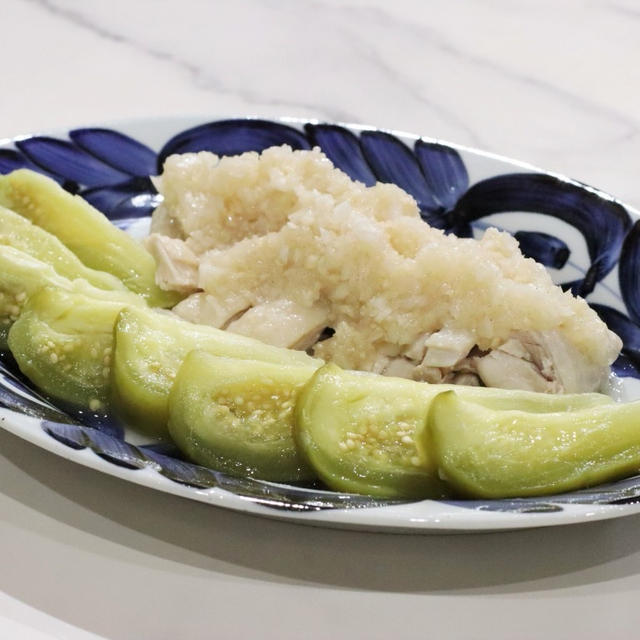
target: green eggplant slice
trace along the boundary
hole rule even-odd
[[[253,477],[265,480],[289,482],[307,480],[315,477],[312,470],[298,451],[293,438],[294,418],[294,406],[298,393],[314,372],[314,368],[217,357],[203,351],[193,351],[186,358],[178,371],[169,399],[169,432],[176,445],[194,462],[235,475]]]
[[[80,197],[71,195],[50,178],[26,169],[19,169],[0,177],[0,204],[14,211],[55,236],[88,267],[109,273],[121,280],[128,289],[144,296],[151,306],[172,307],[184,296],[178,293],[161,290],[155,283],[155,260],[142,244],[115,226],[100,212]]]
[[[189,352],[198,349],[223,357],[269,362],[278,364],[307,366],[316,368],[323,363],[302,352],[271,346],[250,338],[202,325],[193,324],[168,313],[136,308],[128,308],[123,310],[116,324],[113,375],[113,404],[124,421],[147,433],[166,436],[168,417],[168,396],[179,368]]]
[[[421,437],[424,447],[430,449],[441,474],[459,494],[472,497],[499,498],[538,496],[570,491],[614,480],[640,471],[640,402],[620,404],[610,403],[572,410],[534,413],[517,409],[494,409],[480,405],[454,391],[448,391],[439,395],[432,401],[426,428]]]
[[[612,404],[610,397],[600,394],[588,394],[556,396],[523,391],[432,384],[371,374],[345,371],[332,364],[327,364],[316,372],[301,393],[296,406],[296,437],[300,448],[323,481],[334,490],[367,494],[375,497],[416,499],[445,497],[451,489],[442,479],[431,447],[425,434],[425,423],[431,402],[440,392],[454,388],[462,396],[480,404],[500,408],[526,407],[530,411],[542,412]]]

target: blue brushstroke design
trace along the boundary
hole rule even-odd
[[[217,472],[170,456],[165,455],[152,449],[147,448],[144,453],[149,459],[157,463],[159,473],[173,481],[182,484],[198,488],[208,488],[218,486],[219,482]]]
[[[87,447],[87,440],[84,434],[84,430],[81,426],[73,424],[64,424],[49,420],[42,420],[41,425],[43,431],[62,444],[76,450],[80,450]]]
[[[163,441],[165,442],[155,442],[150,444],[140,445],[137,447],[144,453],[148,451],[149,455],[158,454],[174,458],[182,458],[182,454],[173,442]]]
[[[338,125],[321,124],[317,125],[307,124],[305,130],[312,146],[318,146],[332,162],[335,166],[349,175],[352,179],[370,186],[376,184],[376,179],[364,156],[358,139],[355,134],[343,127]]]
[[[159,205],[162,200],[151,181],[148,177],[141,178],[137,177],[109,187],[100,186],[82,190],[79,194],[93,206],[104,213],[111,220],[126,218],[150,216],[155,208]]]
[[[116,223],[121,220],[134,218],[149,217],[155,209],[163,200],[162,196],[156,193],[143,193],[129,197],[122,201],[110,211],[106,216]]]
[[[559,285],[563,291],[570,291],[574,296],[578,296],[584,280],[582,279],[575,280],[561,283],[557,284]]]
[[[156,165],[156,153],[138,141],[115,130],[103,128],[82,128],[69,131],[69,137],[77,146],[108,165],[131,176],[147,178],[155,173]]]
[[[633,224],[625,239],[622,248],[619,261],[619,283],[621,295],[630,317],[637,323],[640,324],[640,219]]]
[[[447,211],[453,209],[461,196],[467,191],[469,184],[468,172],[458,151],[444,144],[429,142],[419,139],[414,146],[415,155],[422,170],[426,183],[439,207]]]
[[[570,256],[570,251],[568,245],[558,237],[546,233],[527,231],[516,231],[513,236],[519,241],[520,249],[525,256],[533,259],[547,267],[557,269],[562,269],[567,262]]]
[[[87,408],[75,406],[70,403],[61,402],[54,399],[50,399],[62,410],[80,424],[90,427],[103,434],[123,440],[125,436],[125,428],[121,421],[114,415],[108,412],[103,412],[99,413],[88,410]]]
[[[104,163],[67,141],[43,136],[16,141],[16,146],[35,164],[63,179],[90,187],[121,183],[130,177],[127,174],[117,170]]]
[[[613,373],[622,378],[631,377],[638,379],[640,379],[640,366],[638,366],[634,360],[623,354],[621,354],[611,366]]]
[[[617,202],[600,196],[596,192],[549,175],[530,173],[514,173],[500,175],[484,180],[472,186],[458,202],[452,213],[452,225],[471,222],[492,214],[521,211],[553,216],[573,226],[581,232],[586,241],[591,263],[580,286],[579,294],[584,297],[592,292],[598,282],[613,269],[617,262],[625,235],[631,226],[631,220],[625,208]]]
[[[22,153],[14,149],[0,149],[0,175],[8,174],[15,170],[24,169],[28,169],[42,174],[58,182],[64,182],[63,179],[46,171],[32,162]]]
[[[496,512],[528,514],[537,513],[550,513],[563,511],[562,506],[553,502],[554,497],[550,496],[547,500],[538,498],[524,499],[484,500],[442,500],[443,503],[458,507],[484,512]]]
[[[272,146],[288,145],[295,149],[309,149],[310,145],[304,134],[290,126],[268,120],[252,119],[231,119],[207,123],[182,132],[170,139],[163,147],[158,155],[157,166],[157,172],[161,173],[164,162],[169,155],[191,152],[208,151],[221,155],[235,155],[250,151],[260,152]]]
[[[16,150],[12,149],[0,149],[0,174],[8,174],[15,170],[25,168],[29,168],[33,169],[34,165],[22,154]]]
[[[428,184],[417,160],[410,148],[397,138],[386,132],[367,130],[361,133],[360,140],[364,156],[379,181],[396,184],[415,199],[425,219],[431,223],[434,216],[439,218],[443,208],[436,199]]]
[[[115,437],[107,435],[96,429],[85,429],[84,432],[88,445],[97,455],[110,462],[119,466],[134,470],[145,468],[147,466],[147,461],[138,448],[126,442],[120,437]]]
[[[495,512],[542,513],[562,511],[562,505],[569,504],[619,504],[640,501],[640,476],[636,475],[631,477],[594,487],[581,489],[571,492],[544,497],[522,498],[499,500],[447,500],[446,503],[460,507],[483,511]]]
[[[315,511],[323,509],[348,508],[369,508],[398,503],[363,496],[308,489],[303,487],[289,486],[248,478],[235,477],[167,456],[150,447],[138,447],[104,434],[91,428],[78,425],[61,424],[54,421],[44,420],[40,422],[43,431],[63,444],[77,450],[89,448],[108,462],[133,470],[150,467],[173,482],[200,489],[218,487],[253,502],[276,509],[292,511]]]

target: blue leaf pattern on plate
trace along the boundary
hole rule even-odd
[[[59,442],[67,446],[78,450],[86,448],[87,444],[87,440],[84,434],[83,428],[74,424],[68,424],[55,422],[51,420],[43,420],[41,426],[44,431]]]
[[[426,182],[434,197],[442,208],[448,211],[454,208],[458,200],[466,191],[469,185],[469,178],[467,170],[458,151],[441,143],[430,143],[419,139],[415,144],[415,154],[424,175]]]
[[[640,323],[640,220],[637,220],[629,232],[624,242],[621,252],[619,263],[619,282],[621,294],[630,316],[636,323]]]
[[[95,158],[91,155],[69,142],[48,137],[34,137],[16,142],[16,146],[34,163],[51,173],[67,180],[90,187],[111,184],[116,184],[125,180],[129,177],[126,173],[119,171]]]
[[[632,359],[622,354],[621,354],[611,366],[611,368],[614,374],[622,378],[631,377],[638,379],[640,379],[640,367],[634,363]]]
[[[629,215],[622,205],[598,195],[595,191],[584,188],[575,183],[564,181],[551,175],[526,173],[522,174],[515,173],[499,175],[482,181],[472,186],[458,202],[452,214],[452,224],[468,223],[491,214],[522,211],[553,216],[573,226],[581,232],[585,239],[591,261],[580,288],[579,294],[585,296],[591,293],[599,281],[612,270],[618,259],[623,240],[632,223]]]
[[[44,419],[41,424],[43,431],[64,445],[76,449],[90,448],[99,456],[113,464],[133,470],[150,467],[174,482],[200,489],[219,487],[249,500],[272,508],[296,511],[315,511],[323,509],[376,507],[395,503],[391,501],[378,500],[362,496],[307,489],[303,487],[286,486],[248,478],[234,477],[158,453],[152,447],[137,447],[90,428],[78,425],[64,424]]]
[[[173,137],[162,149],[159,154],[157,171],[160,173],[165,160],[171,154],[204,151],[210,151],[219,155],[235,155],[248,151],[255,151],[259,152],[271,146],[288,145],[295,149],[309,149],[310,145],[304,134],[292,127],[279,123],[263,120],[240,119],[236,120],[225,120],[206,124],[185,131]]]
[[[156,167],[156,154],[151,149],[128,136],[114,130],[101,128],[84,128],[73,130],[69,132],[70,139],[79,147],[112,167],[129,175],[146,178],[154,174]]]
[[[612,368],[622,375],[640,377],[640,221],[633,226],[625,207],[592,189],[545,174],[517,173],[494,175],[469,187],[469,176],[461,152],[441,143],[416,140],[413,149],[391,133],[377,130],[353,130],[341,125],[307,123],[302,130],[279,122],[251,119],[232,119],[203,124],[174,135],[157,155],[145,145],[115,130],[99,128],[76,129],[69,133],[70,141],[40,136],[15,142],[18,149],[0,149],[0,174],[25,166],[58,178],[70,191],[76,191],[120,225],[126,219],[149,215],[161,199],[147,176],[156,172],[169,154],[206,150],[225,156],[287,143],[296,150],[319,146],[336,165],[353,178],[370,185],[377,180],[395,183],[416,198],[425,219],[447,231],[470,237],[473,225],[486,216],[501,212],[524,211],[532,215],[553,216],[575,227],[585,238],[591,264],[579,264],[585,277],[563,285],[584,296],[592,292],[619,261],[619,291],[631,317],[609,306],[593,304],[595,310],[624,343],[623,352]],[[380,506],[391,502],[313,488],[279,485],[247,478],[237,478],[183,461],[172,444],[134,446],[124,440],[124,430],[112,417],[80,413],[69,407],[56,407],[36,393],[4,353],[0,367],[0,404],[13,410],[42,419],[42,429],[59,442],[77,449],[89,448],[109,462],[132,470],[150,467],[175,482],[199,488],[217,487],[272,508],[302,511]],[[516,500],[454,501],[450,503],[472,509],[526,513],[559,511],[564,503],[622,503],[640,499],[640,477],[633,477],[607,485],[563,495]],[[570,256],[568,244],[558,237],[523,229],[514,231],[524,253],[551,268],[562,269]]]
[[[150,216],[155,208],[162,202],[162,198],[159,194],[149,192],[130,196],[119,203],[109,212],[108,217],[113,221]]]
[[[14,149],[0,149],[0,174],[7,174],[15,170],[26,168],[44,173],[43,169],[39,167],[29,160],[25,155]]]
[[[149,178],[136,177],[124,182],[110,186],[100,186],[82,190],[78,193],[93,206],[100,210],[112,220],[134,217],[150,216],[153,211],[161,202],[161,198]]]
[[[320,124],[321,125],[306,125],[305,130],[312,146],[319,146],[336,167],[342,170],[353,179],[363,183],[368,186],[376,184],[376,178],[364,156],[358,139],[355,134],[341,126]]]
[[[570,251],[566,243],[555,236],[541,232],[519,231],[514,234],[519,243],[520,249],[525,256],[533,259],[547,267],[558,269],[563,268],[569,259]]]
[[[396,184],[408,193],[413,196],[421,210],[427,214],[441,212],[442,206],[436,199],[427,182],[418,162],[410,148],[405,144],[389,133],[374,131],[363,131],[360,138],[363,151],[365,157],[379,181]]]
[[[0,174],[6,174],[18,169],[25,168],[34,168],[33,163],[29,162],[25,156],[19,152],[13,149],[2,149],[0,152]]]

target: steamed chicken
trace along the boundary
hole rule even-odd
[[[161,288],[190,294],[173,309],[182,318],[260,339],[270,344],[304,350],[349,369],[362,370],[432,382],[448,382],[558,393],[592,391],[601,387],[622,344],[583,300],[555,286],[543,266],[522,256],[515,238],[491,228],[478,240],[457,238],[430,227],[421,219],[415,201],[395,185],[379,183],[371,187],[355,182],[334,166],[320,151],[293,151],[287,147],[275,147],[262,152],[222,158],[207,152],[169,157],[156,184],[164,200],[153,216],[151,232],[145,243],[157,262],[156,281]]]

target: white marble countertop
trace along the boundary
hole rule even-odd
[[[528,161],[609,191],[629,204],[640,208],[640,8],[635,0],[520,1],[368,0],[157,1],[3,0],[1,52],[3,61],[0,139],[22,133],[136,117],[175,115],[287,115],[372,124],[457,142]],[[497,534],[448,536],[402,536],[313,529],[237,514],[144,489],[65,461],[0,431],[0,638],[426,638],[631,638],[638,624],[637,594],[640,589],[640,517],[561,528]]]

